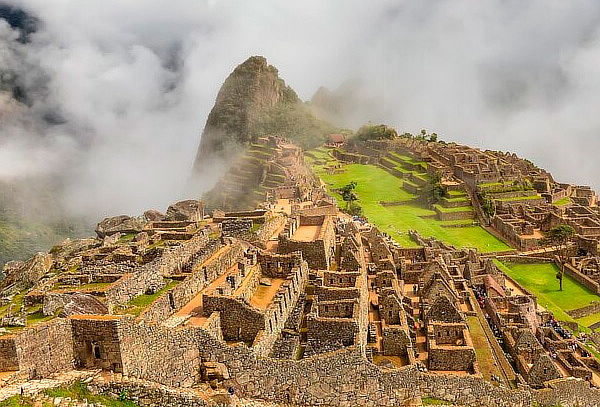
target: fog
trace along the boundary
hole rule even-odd
[[[346,119],[346,125],[354,128],[367,121],[382,121],[398,127],[399,132],[418,132],[422,127],[438,133],[442,139],[487,148],[514,151],[553,172],[557,180],[599,187],[600,115],[600,2],[595,0],[463,1],[267,1],[127,0],[14,0],[3,2],[19,7],[39,19],[38,29],[23,43],[5,21],[0,21],[0,66],[17,71],[30,105],[2,108],[9,113],[0,114],[0,182],[45,174],[64,180],[63,202],[72,213],[96,219],[109,214],[138,213],[150,207],[163,209],[172,201],[193,195],[186,189],[202,128],[221,84],[235,66],[251,55],[264,55],[305,101],[322,85],[333,90],[351,78],[363,85],[351,98],[356,107]]]

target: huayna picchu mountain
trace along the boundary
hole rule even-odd
[[[204,196],[209,206],[220,206],[227,202],[229,208],[250,208],[257,202],[264,200],[266,192],[283,183],[285,172],[276,164],[280,151],[273,147],[273,141],[267,142],[268,137],[282,137],[290,140],[303,147],[313,147],[322,143],[328,134],[335,130],[332,126],[313,115],[309,106],[299,99],[295,91],[280,78],[276,68],[269,64],[263,56],[252,56],[234,69],[225,81],[217,96],[215,104],[209,115],[203,132],[194,167],[194,178],[204,179],[208,173],[215,178],[215,168],[222,168],[226,173],[215,187]]]

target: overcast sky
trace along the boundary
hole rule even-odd
[[[138,213],[151,206],[163,210],[168,203],[186,196],[184,191],[204,123],[220,86],[232,69],[251,55],[264,55],[303,99],[309,99],[321,84],[333,89],[349,78],[361,78],[368,86],[365,99],[370,101],[352,120],[353,126],[368,120],[389,122],[401,132],[426,128],[437,132],[444,139],[486,148],[514,151],[551,171],[559,181],[600,186],[598,174],[600,167],[600,4],[597,0],[463,1],[316,1],[86,0],[10,0],[41,20],[41,25],[28,44],[17,44],[9,27],[0,21],[0,63],[18,70],[34,92],[33,105],[17,120],[17,113],[0,118],[0,179],[56,170],[68,175],[68,192],[64,199],[76,210],[93,217],[122,213]],[[63,124],[46,126],[38,118],[50,114]]]

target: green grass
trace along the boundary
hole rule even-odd
[[[565,198],[560,199],[554,202],[554,205],[559,206],[563,206],[571,203],[571,199],[569,197],[565,197]]]
[[[451,402],[436,398],[430,397],[423,397],[422,400],[422,404],[425,405],[453,405],[453,403]]]
[[[115,311],[115,313],[122,314],[128,314],[136,316],[139,316],[143,310],[151,304],[160,296],[164,293],[177,285],[179,281],[167,279],[165,285],[160,290],[155,293],[151,294],[143,294],[135,297],[131,300],[123,307]]]
[[[0,407],[35,407],[36,405],[33,399],[24,396],[16,395],[2,401],[0,401]],[[53,407],[53,404],[49,402],[43,402],[40,407]]]
[[[505,202],[515,201],[532,200],[541,199],[541,196],[537,195],[530,195],[526,196],[522,196],[506,198],[502,198],[494,199],[495,200]]]
[[[479,320],[476,316],[468,316],[467,321],[475,350],[480,371],[486,380],[491,380],[491,376],[495,375],[500,377],[503,376],[502,372],[495,363],[495,358],[483,328]]]
[[[345,208],[345,203],[338,194],[332,191],[353,181],[357,182],[356,191],[359,197],[358,203],[363,209],[364,214],[369,220],[383,231],[389,234],[399,243],[407,247],[417,246],[409,237],[407,231],[413,229],[418,231],[425,237],[435,237],[457,247],[474,247],[484,252],[512,250],[509,246],[478,226],[454,228],[443,228],[444,222],[434,219],[436,212],[426,208],[413,201],[414,195],[402,189],[403,181],[380,168],[372,165],[350,164],[343,166],[343,172],[332,174],[328,174],[321,165],[313,165],[314,171],[327,185],[331,193],[338,201],[340,207]],[[383,207],[379,202],[404,202],[401,205]],[[330,162],[336,162],[329,157]]]
[[[554,263],[528,264],[502,263],[494,259],[495,264],[503,271],[536,296],[540,305],[552,312],[558,320],[576,322],[586,328],[595,322],[600,321],[600,314],[595,314],[584,318],[574,319],[568,315],[565,311],[583,307],[595,301],[600,301],[600,297],[567,275],[563,276],[563,291],[559,291],[559,285],[556,275],[559,269]]]
[[[445,201],[450,202],[462,202],[469,203],[469,199],[466,196],[462,195],[464,196],[459,196],[451,198],[445,197],[447,198],[443,198]]]
[[[466,193],[462,191],[450,190],[446,192],[447,195],[451,197],[466,197]]]
[[[446,213],[467,212],[473,212],[473,208],[471,206],[453,207],[445,207],[436,204],[435,206],[434,204],[434,208],[438,209],[441,212]]]
[[[138,407],[138,404],[131,401],[127,400],[127,393],[120,394],[119,399],[115,399],[104,395],[98,395],[91,393],[86,384],[81,382],[75,382],[73,385],[45,390],[45,394],[48,396],[53,397],[69,398],[79,400],[87,400],[88,403],[92,403],[95,405],[102,405],[106,407]]]

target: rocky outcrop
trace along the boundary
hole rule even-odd
[[[166,214],[166,219],[170,221],[198,221],[203,219],[204,213],[204,207],[202,201],[194,200],[185,200],[173,204],[168,207]]]
[[[118,233],[130,234],[131,233],[138,233],[142,231],[145,223],[142,220],[125,215],[106,218],[97,225],[95,231],[100,238],[104,238],[106,236]]]
[[[8,290],[12,292],[17,292],[30,287],[37,283],[38,281],[50,271],[54,262],[51,255],[47,253],[38,253],[29,260],[25,262],[10,262],[5,268],[6,278],[2,282],[1,289],[6,293],[4,290]]]
[[[218,93],[215,104],[208,117],[202,136],[195,164],[196,173],[205,170],[217,159],[223,158],[234,149],[253,140],[253,128],[262,113],[280,103],[298,103],[299,99],[295,92],[280,79],[276,68],[268,64],[266,58],[259,56],[252,56],[243,63],[236,67],[226,80]]]
[[[47,316],[54,315],[60,311],[60,316],[65,317],[73,315],[89,314],[98,315],[103,315],[108,313],[108,308],[101,302],[92,295],[81,293],[68,294],[56,293],[50,293],[45,296],[43,306],[43,314]]]
[[[160,212],[160,211],[152,209],[148,210],[146,210],[143,215],[144,219],[149,222],[154,221],[161,221],[165,219],[165,215]]]

